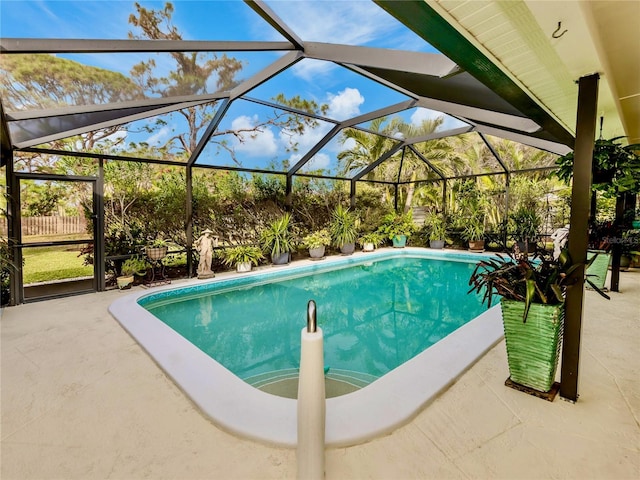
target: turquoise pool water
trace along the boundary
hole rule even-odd
[[[353,383],[363,386],[406,362],[486,310],[479,296],[467,294],[469,277],[477,262],[470,260],[457,261],[403,256],[351,264],[322,271],[321,265],[312,270],[280,278],[244,277],[232,283],[213,284],[147,296],[138,301],[143,307],[240,378],[254,385],[259,385],[264,379],[296,371],[299,365],[300,331],[306,323],[307,302],[313,298],[317,304],[317,320],[324,333],[325,364],[330,372],[350,378]]]

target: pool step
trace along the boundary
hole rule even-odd
[[[379,378],[372,375],[360,372],[330,368],[325,375],[326,378],[349,384],[358,388],[362,388]],[[257,388],[261,388],[267,385],[285,380],[298,379],[299,369],[281,369],[283,370],[272,371],[257,375],[244,379],[244,381]]]

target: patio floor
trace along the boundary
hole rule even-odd
[[[119,296],[130,292],[110,291],[7,308],[1,311],[1,479],[269,479],[296,478],[296,450],[274,448],[236,437],[217,428],[198,411],[188,399],[107,312],[108,305]],[[640,269],[621,273],[620,293],[611,293],[611,302],[588,290],[585,295],[579,399],[575,405],[557,398],[552,404],[503,386],[508,375],[505,349],[502,341],[413,420],[391,434],[359,446],[326,450],[326,479],[483,479],[554,478],[639,479],[640,471]]]

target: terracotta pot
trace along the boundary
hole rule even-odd
[[[469,241],[469,250],[473,252],[483,252],[484,250],[484,240],[472,240],[474,241]]]

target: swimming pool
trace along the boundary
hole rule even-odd
[[[469,323],[452,315],[452,304],[469,300],[466,294],[469,272],[457,268],[480,259],[478,254],[409,249],[385,250],[280,268],[270,268],[241,276],[219,276],[214,281],[188,283],[177,292],[175,288],[133,294],[118,300],[110,306],[110,312],[203,411],[224,428],[254,439],[291,447],[296,445],[296,401],[261,392],[240,379],[261,381],[285,371],[295,371],[299,350],[300,329],[305,325],[306,300],[313,298],[318,302],[318,322],[325,334],[325,361],[330,373],[356,372],[355,378],[375,381],[362,389],[327,400],[326,439],[329,446],[352,445],[393,430],[410,418],[435,395],[449,384],[503,336],[499,311],[494,308],[486,312],[479,303],[466,305],[463,310],[475,318]],[[261,308],[257,314],[234,317],[230,326],[223,321],[234,315],[233,308],[258,299],[248,312]],[[284,330],[276,330],[275,336],[281,339],[279,346],[269,336],[274,328],[274,317],[284,317]],[[448,285],[434,278],[443,268],[455,281]],[[457,301],[440,304],[435,301],[447,291]],[[416,343],[416,337],[430,337],[431,347]],[[385,289],[375,292],[374,288],[381,278],[388,282]],[[207,292],[216,291],[216,309],[209,302]],[[290,315],[276,313],[281,306],[289,306]],[[139,304],[144,305],[168,323],[162,322]],[[337,295],[331,288],[340,288],[339,301],[330,300]],[[406,330],[407,336],[398,336],[399,330]],[[185,318],[196,318],[197,322],[186,322]],[[409,264],[404,263],[408,257],[415,259]],[[429,335],[416,335],[427,330]],[[442,323],[451,328],[442,330]]]

